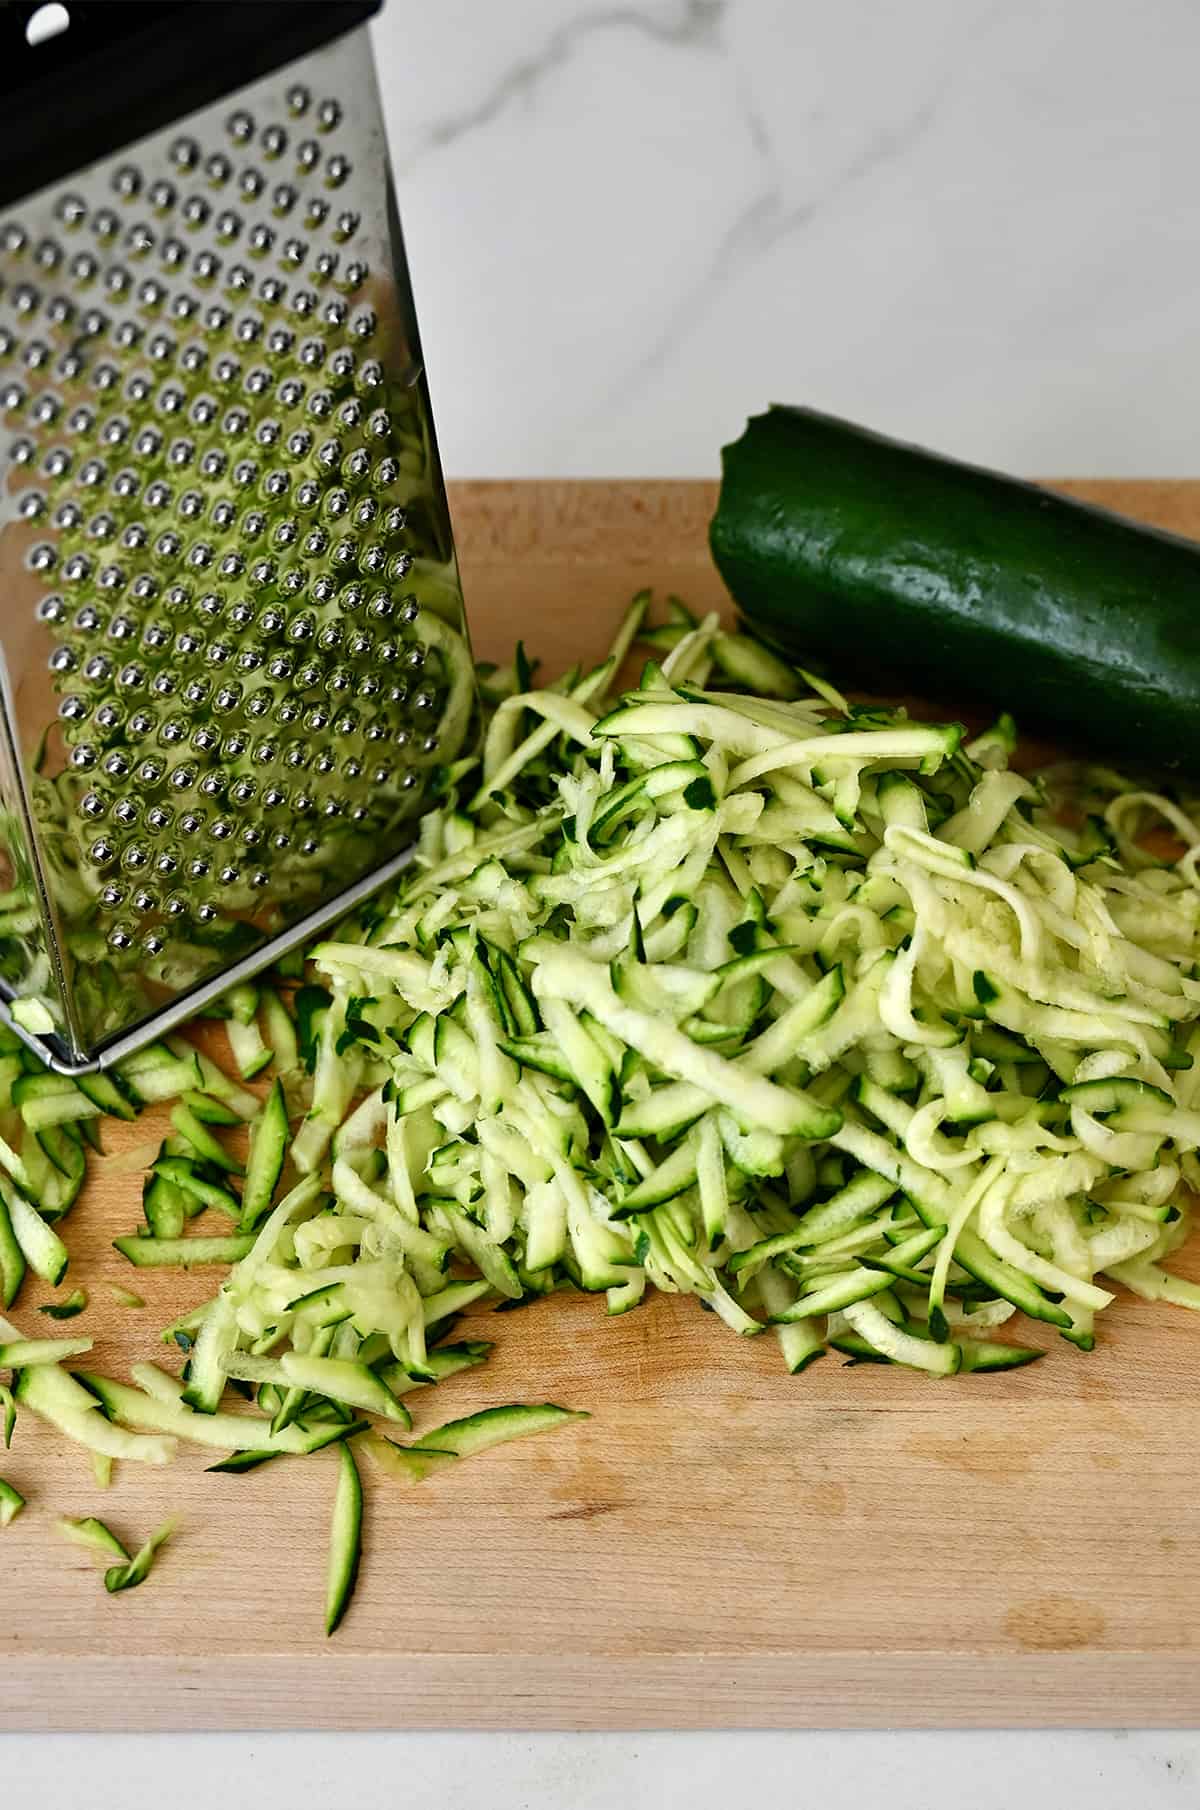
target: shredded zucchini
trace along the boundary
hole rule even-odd
[[[31,1340],[0,1318],[0,1357],[23,1367],[0,1396],[8,1438],[17,1401],[110,1460],[166,1461],[177,1439],[224,1450],[223,1473],[338,1447],[326,1626],[339,1624],[358,1570],[362,1511],[355,1442],[389,1475],[415,1481],[493,1445],[579,1417],[549,1404],[488,1409],[394,1442],[359,1415],[408,1426],[406,1396],[487,1359],[483,1343],[440,1344],[454,1316],[488,1297],[513,1306],[566,1286],[603,1296],[610,1315],[632,1310],[654,1290],[691,1295],[741,1337],[772,1329],[792,1374],[829,1349],[942,1377],[1021,1366],[1040,1352],[987,1334],[1020,1311],[1087,1350],[1118,1283],[1149,1299],[1200,1307],[1200,1290],[1162,1267],[1189,1230],[1189,1186],[1200,1184],[1200,832],[1183,806],[1096,769],[1013,774],[1011,724],[965,745],[959,725],[914,723],[899,710],[851,705],[832,687],[675,606],[636,689],[610,692],[646,607],[637,599],[605,663],[534,692],[524,657],[485,687],[494,707],[481,757],[449,768],[410,875],[312,950],[302,986],[238,990],[226,1019],[243,1078],[276,1063],[265,1104],[178,1038],[130,1061],[105,1111],[171,1099],[173,1135],[151,1156],[141,1228],[115,1244],[139,1268],[230,1264],[217,1294],[162,1335],[187,1356],[184,1379],[138,1364],[132,1385],[61,1368],[88,1340]],[[56,1282],[68,1253],[57,1232],[83,1168],[78,1101],[55,1079],[31,1088],[0,1149],[0,1279],[10,1300],[27,1269]],[[1144,855],[1140,833],[1163,821],[1188,844],[1173,863]],[[141,1582],[159,1536],[109,1572],[111,1591]],[[233,1412],[227,1389],[254,1398]]]

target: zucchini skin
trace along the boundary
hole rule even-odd
[[[852,677],[910,687],[923,695],[1003,706],[1060,738],[1146,766],[1200,772],[1200,545],[990,471],[950,460],[808,409],[776,406],[749,421],[742,438],[723,449],[723,479],[709,540],[722,577],[750,625],[802,663],[829,658]]]

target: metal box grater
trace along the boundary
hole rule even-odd
[[[52,1066],[72,1073],[114,1061],[346,910],[403,866],[435,778],[475,733],[477,692],[365,21],[375,4],[236,4],[75,5],[63,37],[27,46],[28,7],[0,3],[0,998]]]

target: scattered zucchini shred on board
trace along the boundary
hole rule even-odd
[[[116,1245],[138,1267],[229,1265],[213,1298],[162,1334],[187,1354],[182,1378],[140,1362],[128,1383],[64,1366],[88,1340],[34,1340],[0,1317],[0,1345],[18,1359],[4,1424],[27,1409],[89,1449],[100,1474],[115,1460],[167,1463],[180,1440],[218,1450],[226,1474],[336,1448],[326,1624],[331,1633],[349,1606],[361,1549],[363,1507],[355,1445],[387,1476],[415,1484],[493,1446],[581,1418],[554,1403],[516,1403],[409,1431],[436,1383],[487,1360],[485,1341],[445,1342],[456,1315],[478,1303],[517,1304],[567,1285],[603,1296],[610,1315],[632,1310],[652,1289],[692,1295],[743,1337],[772,1330],[793,1373],[827,1350],[940,1375],[1017,1367],[1042,1351],[996,1334],[1023,1312],[1087,1350],[1116,1281],[1150,1299],[1200,1307],[1200,1288],[1163,1267],[1188,1234],[1190,1188],[1200,1185],[1200,828],[1186,806],[1099,767],[1013,773],[1011,721],[969,741],[959,725],[913,722],[901,710],[849,705],[834,688],[671,600],[666,620],[646,630],[644,596],[633,603],[606,662],[535,691],[527,659],[483,675],[489,722],[481,757],[448,768],[411,872],[268,986],[241,987],[224,1012],[242,1079],[275,1066],[264,1100],[182,1039],[167,1039],[90,1084],[42,1074],[24,1049],[0,1050],[0,1274],[8,1306],[28,1268],[57,1285],[69,1255],[56,1229],[79,1191],[91,1119],[171,1101],[171,1135],[148,1155],[141,1229]],[[613,689],[639,635],[655,652],[635,690]],[[141,1581],[153,1547],[111,1571],[110,1590]],[[244,1164],[225,1141],[249,1125]]]

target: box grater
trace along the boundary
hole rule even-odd
[[[36,41],[53,9],[0,3],[0,1006],[54,1067],[71,1073],[115,1061],[348,909],[404,865],[431,788],[476,731],[475,680],[365,21],[379,4],[75,4],[62,34]]]

